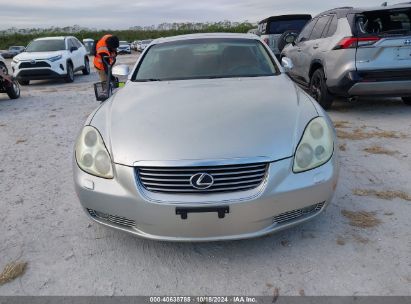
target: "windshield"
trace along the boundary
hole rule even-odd
[[[268,28],[268,33],[266,34],[282,34],[287,31],[293,30],[294,31],[300,32],[307,23],[307,22],[311,20],[303,19],[296,19],[292,20],[285,20],[271,21]]]
[[[142,43],[145,44],[149,44],[153,41],[151,40],[143,40]]]
[[[26,50],[26,52],[47,52],[65,50],[65,41],[62,39],[55,39],[51,40],[36,40],[31,42],[28,46]]]
[[[373,34],[382,35],[394,35],[409,34],[411,31],[411,9],[408,8],[404,9],[386,10],[365,12],[362,14],[357,16],[357,23],[358,29],[360,34],[365,35]]]
[[[23,47],[13,46],[8,49],[11,51],[19,51],[21,49],[23,49],[21,48]]]
[[[120,41],[120,46],[128,46],[128,42],[126,41]]]
[[[155,45],[150,48],[140,63],[135,72],[132,80],[137,81],[151,81],[172,80],[213,78],[246,77],[272,76],[278,74],[278,70],[274,62],[265,48],[260,41],[247,39],[197,39],[193,40],[186,40]]]

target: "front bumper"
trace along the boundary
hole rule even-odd
[[[14,77],[19,80],[43,80],[48,79],[63,78],[67,76],[67,72],[65,68],[65,65],[62,60],[54,62],[43,60],[39,60],[32,64],[31,61],[21,61],[17,63],[13,62],[11,64],[13,72]]]
[[[234,199],[228,195],[193,195],[192,202],[187,202],[187,197],[182,196],[181,201],[158,201],[146,196],[136,178],[134,168],[120,165],[114,165],[115,178],[111,180],[94,177],[82,171],[74,159],[74,179],[76,192],[84,209],[91,219],[101,224],[149,239],[171,241],[210,241],[233,240],[257,237],[272,233],[312,219],[323,211],[331,201],[336,186],[338,175],[338,166],[335,155],[329,162],[319,168],[299,174],[292,173],[292,158],[271,163],[269,168],[267,177],[258,192],[242,193],[243,197]],[[176,208],[188,208],[206,207],[228,207],[230,212],[221,218],[215,213],[190,213],[186,220],[176,213]],[[203,200],[210,197],[209,202]],[[304,211],[308,207],[310,212]]]

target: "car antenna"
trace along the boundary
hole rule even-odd
[[[383,2],[381,6],[386,7],[387,7],[388,3],[389,2]]]

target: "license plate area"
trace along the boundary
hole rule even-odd
[[[180,215],[182,220],[187,220],[189,212],[190,213],[217,213],[219,219],[224,219],[226,215],[230,213],[229,208],[228,206],[224,206],[222,207],[203,207],[183,208],[176,208],[176,215]]]
[[[411,47],[400,47],[396,49],[396,54],[395,58],[398,60],[411,60]]]

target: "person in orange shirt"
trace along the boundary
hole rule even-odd
[[[117,49],[119,46],[119,37],[108,34],[104,36],[97,42],[95,50],[94,65],[98,72],[101,81],[103,82],[108,80],[108,67],[103,60],[104,57],[112,56],[115,57],[117,56]],[[115,61],[111,57],[109,61],[111,65]]]

